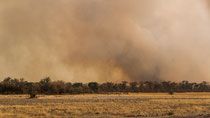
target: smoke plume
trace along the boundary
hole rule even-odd
[[[58,80],[87,82],[88,81],[113,81],[130,80],[134,81],[143,80],[164,80],[179,81],[184,80],[197,81],[210,80],[210,47],[210,37],[209,0],[105,0],[18,0],[0,0],[0,77],[3,78],[8,76],[20,78],[21,77],[31,81],[37,81],[44,77],[48,76]]]

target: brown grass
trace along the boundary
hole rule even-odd
[[[17,118],[28,117],[82,117],[172,117],[170,116],[187,117],[191,116],[194,117],[210,117],[210,93],[176,93],[173,95],[168,95],[168,93],[131,93],[127,94],[98,94],[76,95],[39,95],[37,99],[28,99],[29,95],[0,95],[0,117],[6,117],[4,118],[13,117]]]

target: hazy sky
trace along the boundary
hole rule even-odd
[[[87,82],[88,81],[100,81],[143,80],[164,80],[179,81],[183,80],[196,81],[210,81],[210,33],[209,4],[208,0],[17,0],[0,0],[0,78],[4,78],[9,76],[18,78],[22,77],[29,81],[38,81],[42,78],[49,76],[54,80],[77,81]]]

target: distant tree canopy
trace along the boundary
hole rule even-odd
[[[88,83],[88,86],[93,92],[98,93],[99,88],[99,84],[96,82],[92,82]]]
[[[52,81],[49,76],[43,79],[42,79],[38,82],[30,82],[26,81],[22,78],[18,79],[14,78],[13,79],[9,77],[4,79],[4,80],[0,82],[0,94],[31,94],[29,95],[38,94],[72,94],[93,93],[100,93],[121,92],[167,92],[171,93],[176,92],[210,92],[210,85],[208,82],[204,81],[200,83],[192,83],[187,81],[183,81],[178,83],[169,81],[164,81],[160,82],[154,81],[147,81],[131,82],[123,81],[120,83],[107,82],[105,83],[90,82],[86,84],[80,83],[76,83],[66,82],[58,80],[59,81]]]

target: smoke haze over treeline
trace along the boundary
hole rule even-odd
[[[197,81],[210,80],[210,35],[209,0],[114,0],[26,0],[0,0],[0,78],[9,76],[19,78],[23,77],[27,80],[34,81],[39,81],[39,79],[48,76],[57,80],[90,82],[91,81],[113,81],[130,80],[134,81],[143,80],[164,80],[179,81],[184,80]]]

